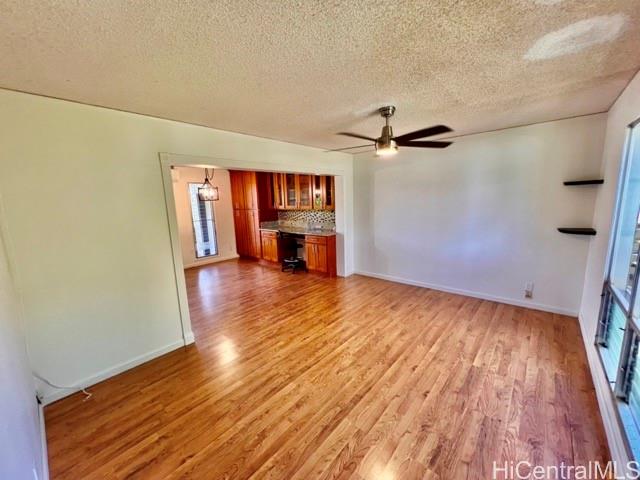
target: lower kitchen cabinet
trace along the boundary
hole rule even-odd
[[[262,255],[262,259],[271,262],[279,262],[282,260],[282,256],[278,237],[278,233],[274,231],[266,231],[262,230],[261,233]]]
[[[327,236],[321,236],[307,235],[305,238],[305,247],[306,265],[309,271],[324,273],[332,277],[336,276],[336,239],[335,235]]]

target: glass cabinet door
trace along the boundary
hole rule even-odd
[[[292,209],[297,208],[298,204],[296,183],[296,175],[287,173],[283,176],[285,176],[285,208]]]
[[[316,174],[313,178],[313,208],[319,210],[324,209],[324,203],[322,189],[322,185],[323,177]]]
[[[284,192],[284,183],[283,179],[284,175],[280,173],[272,173],[273,189],[273,196],[274,208],[279,209],[285,209]]]
[[[297,175],[298,185],[298,208],[303,209],[312,209],[312,175]]]
[[[335,185],[333,176],[324,176],[323,179],[324,203],[324,208],[328,210],[335,210]]]

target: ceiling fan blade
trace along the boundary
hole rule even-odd
[[[447,126],[443,125],[438,125],[426,128],[394,137],[395,142],[406,141],[423,138],[453,131],[452,129]]]
[[[371,147],[375,145],[376,144],[364,144],[366,145],[361,145],[349,147],[340,148],[338,149],[326,150],[325,152],[343,151],[344,150],[354,149],[367,147]]]
[[[446,148],[454,142],[442,141],[401,141],[395,140],[398,146],[406,147],[429,148]]]
[[[338,135],[341,135],[356,138],[367,140],[368,140],[375,143],[377,139],[358,134],[347,132],[339,132]]]

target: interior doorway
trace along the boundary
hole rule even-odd
[[[352,243],[345,221],[347,198],[343,171],[329,169],[312,173],[281,170],[264,166],[256,168],[255,163],[171,154],[160,154],[160,162],[162,171],[178,301],[185,344],[193,343],[195,339],[191,324],[185,269],[240,257],[252,258],[264,266],[281,267],[285,255],[304,260],[306,268],[327,275],[345,276]],[[215,190],[215,200],[202,200],[198,194],[207,179]],[[287,239],[281,238],[280,225],[287,225]],[[291,246],[291,235],[295,236],[293,255],[284,245]],[[252,190],[253,182],[261,187]],[[305,229],[295,230],[304,224]]]

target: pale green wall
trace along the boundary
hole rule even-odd
[[[33,366],[56,384],[72,384],[98,378],[122,365],[182,341],[174,275],[158,154],[164,152],[242,160],[285,170],[294,168],[312,171],[328,165],[345,171],[347,231],[352,229],[352,156],[339,153],[325,154],[322,150],[180,123],[8,91],[0,90],[0,190],[6,205],[6,229],[12,244],[18,287],[24,306],[27,341]],[[351,247],[346,246],[347,271],[352,270]]]
[[[39,418],[34,383],[30,373],[22,325],[20,318],[18,304],[12,279],[9,270],[2,231],[0,229],[0,479],[21,479],[34,478],[34,472],[38,474],[38,478],[44,478],[43,471]]]

